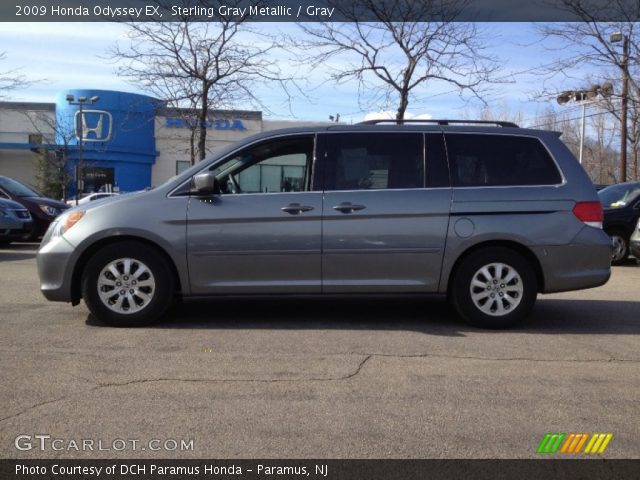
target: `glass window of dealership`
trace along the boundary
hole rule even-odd
[[[69,170],[73,172],[81,157],[84,173],[83,192],[89,192],[110,189],[126,192],[140,190],[163,182],[190,166],[190,124],[194,116],[192,112],[167,108],[163,101],[147,96],[125,92],[80,89],[60,92],[53,103],[0,102],[0,174],[35,185],[37,150],[44,147],[53,152],[66,149]],[[271,121],[263,120],[261,111],[225,110],[211,112],[207,121],[207,150],[209,154],[253,134],[272,129],[317,124],[312,122]],[[267,171],[257,171],[251,181],[266,188],[274,182],[291,177],[297,166],[284,161],[283,165],[271,165]],[[83,138],[79,139],[74,133],[74,125],[82,126]],[[95,99],[95,102],[85,101],[81,108],[77,99]],[[70,102],[71,95],[76,101]]]

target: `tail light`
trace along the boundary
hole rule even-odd
[[[599,201],[591,201],[589,202],[577,202],[572,211],[574,215],[581,221],[590,226],[598,228],[602,228],[604,215],[602,206]]]

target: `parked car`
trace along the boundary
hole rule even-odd
[[[32,219],[27,209],[22,205],[13,201],[0,198],[0,245],[5,245],[11,243],[12,241],[21,239],[29,235],[33,227]]]
[[[602,204],[604,209],[604,222],[603,227],[605,232],[610,236],[613,245],[612,264],[617,265],[625,262],[629,255],[629,242],[632,233],[640,216],[640,182],[627,182],[610,186],[598,192]]]
[[[84,196],[78,200],[78,205],[85,204],[94,201],[119,195],[119,192],[95,192],[97,193],[92,193]],[[68,206],[75,206],[76,204],[75,199],[71,199],[66,202]]]
[[[630,248],[631,254],[635,257],[637,261],[640,261],[640,219],[638,219],[636,226],[630,238]]]
[[[247,138],[152,190],[76,207],[55,220],[43,238],[37,258],[42,293],[50,300],[78,303],[82,297],[94,316],[110,325],[139,326],[158,320],[176,297],[270,294],[446,294],[458,313],[475,326],[501,329],[524,319],[531,310],[538,294],[588,288],[604,284],[610,276],[611,241],[602,230],[603,210],[590,179],[556,133],[522,128],[503,122],[489,126],[482,122],[433,121],[429,124],[365,124],[270,131]]]
[[[14,179],[4,176],[0,176],[0,198],[11,199],[21,204],[28,209],[33,220],[33,228],[26,239],[29,240],[35,240],[44,234],[52,221],[61,213],[71,207],[64,203],[53,199],[47,198],[32,188]]]

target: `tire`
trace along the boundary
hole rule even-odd
[[[612,255],[612,265],[619,265],[625,263],[629,255],[629,241],[628,237],[621,232],[616,230],[607,232],[611,239],[613,248]]]
[[[81,282],[83,298],[91,313],[98,319],[111,326],[124,327],[138,327],[152,324],[162,317],[172,302],[174,293],[174,279],[169,266],[163,256],[154,248],[135,242],[118,242],[102,248],[91,257],[85,267]]]
[[[510,327],[523,320],[531,312],[537,296],[537,282],[535,273],[529,262],[521,255],[513,250],[503,247],[486,247],[472,253],[463,259],[454,272],[451,284],[450,298],[458,314],[473,326],[490,329],[502,329]]]

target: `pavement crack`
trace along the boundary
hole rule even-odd
[[[162,378],[140,379],[123,382],[111,382],[103,383],[93,382],[94,387],[86,390],[32,405],[14,414],[0,418],[0,423],[23,415],[37,408],[54,404],[79,395],[84,395],[105,388],[113,388],[150,383],[167,382],[202,383],[286,383],[309,382],[328,382],[349,380],[357,376],[362,370],[364,366],[374,355],[364,355],[364,357],[353,371],[344,375],[335,377],[324,377],[292,378],[258,379],[254,378],[240,379],[214,378]],[[85,378],[74,376],[75,378],[89,382],[92,382]]]
[[[594,359],[555,359],[523,357],[486,357],[476,356],[454,355],[435,353],[411,354],[399,354],[369,353],[353,352],[350,354],[361,355],[369,355],[370,357],[395,358],[441,358],[467,360],[492,361],[517,361],[530,362],[553,363],[612,363],[616,362],[625,363],[640,363],[639,359],[624,359],[613,357]]]
[[[310,382],[326,382],[348,380],[353,378],[361,372],[364,366],[374,355],[364,355],[364,359],[360,362],[354,371],[345,375],[336,377],[314,377],[292,378],[277,378],[265,379],[253,378],[239,379],[217,378],[173,378],[169,377],[163,378],[140,379],[124,382],[119,382],[99,383],[96,388],[120,387],[138,384],[162,382],[206,383],[287,383]]]
[[[356,370],[352,373],[343,377],[342,377],[337,380],[345,380],[350,379],[358,375],[361,371],[364,366],[364,365],[374,356],[370,354],[365,356],[365,358],[361,361]]]
[[[30,411],[38,408],[43,406],[50,405],[55,403],[60,402],[68,398],[94,390],[95,388],[65,396],[55,399],[46,401],[31,405],[23,410],[11,415],[1,418],[0,419],[0,423],[20,416]]]

